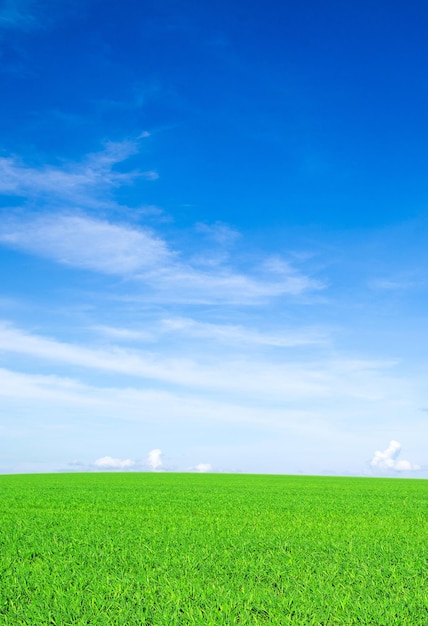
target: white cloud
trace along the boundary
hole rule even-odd
[[[402,460],[398,458],[401,451],[401,444],[397,441],[391,440],[387,449],[383,451],[376,451],[370,462],[370,466],[375,469],[401,471],[415,471],[421,469],[421,467],[406,460]]]
[[[186,303],[198,303],[205,304],[226,302],[232,304],[255,304],[267,299],[286,295],[291,296],[297,296],[305,292],[322,289],[323,285],[319,282],[297,272],[293,275],[272,278],[269,274],[260,276],[256,267],[253,274],[240,272],[226,266],[217,267],[210,271],[189,265],[178,263],[165,268],[161,274],[155,274],[157,294],[161,299]]]
[[[40,216],[31,216],[6,219],[0,226],[0,242],[8,246],[39,255],[70,267],[82,268],[105,274],[124,276],[133,280],[135,284],[144,283],[150,287],[154,298],[163,301],[193,303],[208,303],[223,302],[253,304],[266,299],[285,295],[298,296],[304,292],[322,289],[322,283],[291,269],[271,275],[262,265],[244,273],[228,266],[222,266],[207,270],[182,259],[183,255],[171,250],[165,241],[150,230],[93,218],[85,215],[45,214]]]
[[[90,328],[104,336],[117,341],[134,341],[138,340],[149,341],[153,341],[154,338],[152,333],[146,332],[139,330],[134,330],[127,328],[115,327],[104,325],[97,325]]]
[[[152,470],[157,470],[161,468],[163,464],[162,455],[162,450],[160,449],[154,449],[149,452],[147,462],[149,466]]]
[[[145,137],[145,132],[136,141],[107,142],[101,151],[86,155],[80,162],[66,162],[60,165],[44,164],[29,164],[13,155],[0,158],[0,192],[21,199],[23,205],[15,218],[6,218],[0,226],[0,243],[29,253],[36,254],[60,264],[110,275],[119,275],[134,280],[134,287],[143,283],[150,288],[150,296],[162,302],[254,304],[269,298],[297,295],[324,288],[322,283],[302,273],[279,259],[260,262],[242,271],[238,260],[232,261],[225,251],[240,234],[226,224],[196,225],[196,231],[200,233],[204,246],[201,254],[199,240],[192,249],[174,250],[165,239],[148,229],[89,216],[93,209],[124,214],[130,209],[119,204],[113,195],[116,191],[139,180],[153,181],[160,178],[156,170],[129,170],[115,167],[139,151],[139,140]],[[206,263],[210,255],[206,245],[207,237],[218,245],[214,262]],[[138,208],[131,211],[139,213]]]
[[[123,185],[127,185],[140,178],[147,180],[155,180],[159,175],[153,171],[141,172],[137,170],[125,172],[115,169],[115,165],[122,162],[132,155],[138,152],[138,141],[123,141],[121,142],[106,142],[103,150],[86,155],[82,161],[66,163],[61,166],[45,165],[32,166],[15,156],[0,157],[0,192],[28,199],[32,201],[43,200],[43,206],[68,206],[74,210],[76,206],[85,209],[116,206],[106,198],[109,192]]]
[[[19,399],[21,401],[44,402],[53,401],[67,406],[76,405],[85,405],[90,406],[98,403],[98,400],[93,397],[91,387],[87,386],[69,378],[52,375],[38,375],[22,373],[0,368],[0,396],[4,401],[9,398]]]
[[[147,230],[137,229],[85,216],[59,215],[45,215],[24,221],[9,220],[0,225],[0,242],[10,246],[43,256],[69,266],[88,269],[114,275],[134,274],[145,269],[164,264],[169,260],[170,254],[165,243]]]
[[[189,337],[213,339],[226,344],[253,345],[261,345],[277,347],[292,347],[310,345],[324,345],[328,342],[326,334],[312,329],[277,333],[261,332],[238,325],[217,324],[202,322],[189,318],[170,318],[162,320],[162,327],[165,332],[178,333]]]
[[[177,357],[175,352],[172,357],[159,353],[152,353],[146,350],[126,349],[113,346],[107,349],[101,349],[63,342],[26,332],[3,323],[0,327],[0,351],[31,356],[48,361],[87,368],[100,372],[108,372],[168,383],[201,392],[222,393],[270,403],[279,401],[288,403],[311,396],[319,401],[337,396],[338,388],[344,398],[373,402],[377,402],[400,393],[400,382],[384,373],[394,366],[394,362],[358,361],[344,358],[332,361],[297,362],[293,359],[276,363],[263,358],[249,359],[244,356],[236,358],[207,354],[204,345],[190,358]]]
[[[93,464],[96,467],[100,469],[128,469],[135,466],[136,462],[130,459],[124,459],[114,458],[110,456],[106,456],[96,460]]]
[[[289,409],[285,411],[283,407],[266,408],[262,411],[251,403],[246,404],[233,402],[217,394],[212,398],[197,394],[128,386],[124,388],[91,385],[58,376],[26,374],[0,368],[0,397],[5,416],[8,410],[17,411],[19,415],[28,413],[30,421],[34,423],[34,416],[39,415],[42,421],[46,415],[59,415],[76,422],[76,415],[85,422],[109,419],[124,421],[163,424],[162,428],[179,423],[199,423],[205,419],[214,424],[219,423],[259,424],[279,426],[311,417],[310,411]]]
[[[314,396],[322,397],[331,392],[332,383],[330,379],[336,380],[341,369],[345,366],[354,377],[368,368],[375,368],[375,364],[346,362],[337,364],[338,372],[326,370],[325,364],[321,370],[319,365],[290,363],[274,364],[264,361],[251,362],[244,358],[207,362],[201,355],[201,359],[191,358],[167,357],[153,354],[149,352],[113,347],[109,349],[99,349],[58,341],[53,339],[27,333],[6,324],[0,324],[0,350],[36,357],[59,363],[63,363],[106,372],[113,372],[135,377],[162,381],[195,389],[232,391],[236,393],[256,394],[266,398],[281,397],[293,398],[309,393]]]
[[[212,465],[207,463],[200,463],[195,466],[190,468],[189,467],[189,471],[192,471],[200,473],[207,473],[212,471]]]
[[[56,438],[55,449],[63,448],[63,460],[75,457],[95,459],[91,446],[98,446],[102,437],[104,450],[113,451],[119,445],[132,445],[127,455],[118,457],[122,460],[135,460],[136,464],[127,471],[153,470],[145,458],[138,457],[138,438],[143,432],[156,441],[165,441],[169,448],[181,449],[188,459],[183,467],[189,469],[196,445],[198,460],[210,460],[215,468],[250,471],[264,471],[265,463],[276,462],[276,471],[291,471],[324,473],[340,463],[342,468],[351,467],[358,473],[364,471],[359,450],[380,435],[386,423],[399,426],[404,412],[410,416],[405,428],[424,434],[427,430],[426,419],[412,417],[412,409],[425,395],[425,382],[423,378],[410,388],[387,380],[373,380],[373,386],[379,388],[379,381],[384,387],[379,402],[358,397],[339,380],[331,379],[327,401],[321,396],[299,391],[294,396],[286,390],[270,403],[268,392],[263,395],[260,387],[254,395],[251,388],[257,379],[248,380],[241,396],[235,397],[219,392],[208,394],[194,390],[161,389],[127,381],[126,386],[106,384],[98,377],[91,383],[84,384],[57,376],[26,374],[0,369],[0,400],[2,408],[0,430],[4,444],[15,446],[17,451],[26,445],[30,457],[34,450],[33,441],[42,436],[40,447],[52,448],[48,434],[53,432]],[[282,450],[275,461],[270,447],[265,445],[267,437]],[[247,444],[252,442],[254,451],[244,459]],[[228,370],[225,375],[232,377],[234,371]],[[356,378],[351,373],[350,381],[353,385]],[[31,360],[26,360],[27,367],[33,367]],[[373,414],[379,417],[373,425]],[[135,433],[130,443],[129,436],[130,432]],[[299,384],[298,376],[292,383]],[[162,465],[158,471],[166,470]]]

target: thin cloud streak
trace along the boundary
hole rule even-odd
[[[0,396],[4,401],[8,399],[17,400],[24,402],[28,400],[34,401],[51,402],[62,404],[65,406],[71,405],[76,406],[82,405],[90,407],[95,405],[99,405],[99,400],[94,393],[94,388],[72,379],[56,375],[30,374],[13,371],[4,368],[0,368]]]
[[[186,394],[163,390],[134,388],[129,385],[123,388],[117,387],[95,386],[81,383],[75,380],[58,376],[28,374],[0,368],[0,396],[4,405],[27,407],[31,416],[40,410],[43,416],[53,410],[56,417],[59,413],[75,415],[75,408],[79,407],[79,415],[90,421],[96,416],[108,417],[121,421],[151,422],[172,424],[179,420],[185,420],[199,423],[203,418],[215,422],[258,423],[268,424],[272,422],[278,424],[284,421],[284,410],[267,408],[262,415],[257,408],[227,401],[217,395],[212,399],[192,393]],[[294,419],[301,419],[310,414],[300,411],[291,411],[286,413]]]
[[[403,398],[405,390],[399,388],[400,404],[395,405],[382,403],[377,405],[356,399],[352,401],[353,412],[349,410],[349,397],[335,393],[333,403],[320,402],[320,398],[303,395],[296,404],[285,397],[281,402],[268,403],[262,398],[262,406],[244,394],[234,402],[224,394],[215,393],[210,397],[202,393],[160,390],[127,386],[123,388],[100,385],[96,387],[56,376],[25,374],[0,369],[0,396],[5,418],[0,427],[4,440],[15,436],[16,429],[29,441],[46,426],[47,432],[64,424],[70,434],[77,433],[82,429],[104,431],[104,425],[114,425],[117,432],[124,430],[123,424],[127,424],[127,428],[137,428],[139,433],[154,431],[161,442],[178,427],[188,433],[204,431],[222,433],[233,427],[244,433],[259,432],[262,437],[272,436],[280,445],[307,446],[310,441],[315,453],[311,462],[324,456],[319,441],[327,443],[333,452],[332,441],[339,449],[346,442],[343,458],[344,462],[351,456],[360,463],[353,445],[360,434],[351,426],[354,420],[371,420],[372,432],[383,432],[382,423],[399,422],[404,409],[410,416],[415,396],[407,391],[407,399]],[[426,430],[426,423],[413,420],[408,425],[422,433]],[[138,461],[138,466],[145,470],[149,467],[146,460]],[[183,440],[177,440],[178,445],[186,446],[189,442],[189,435]],[[207,451],[202,454],[208,454],[218,468],[218,459]],[[422,380],[419,387],[419,394],[423,396],[425,388]],[[108,449],[114,449],[117,440],[112,440]],[[374,410],[379,417],[373,425]],[[99,435],[93,440],[98,447]],[[225,446],[223,434],[221,446]],[[79,415],[79,426],[75,423]],[[346,452],[346,446],[353,449]]]
[[[305,292],[323,289],[323,284],[290,268],[280,275],[270,273],[263,267],[254,269],[254,275],[245,274],[227,266],[220,266],[210,271],[196,267],[181,259],[182,255],[170,249],[166,242],[148,229],[138,228],[81,215],[68,215],[48,214],[43,216],[6,219],[0,226],[0,242],[7,246],[44,257],[66,266],[92,270],[103,274],[123,276],[137,284],[142,282],[151,288],[153,296],[161,300],[171,301],[218,303],[222,302],[252,304],[271,298],[283,296],[297,296]]]
[[[95,325],[90,328],[90,330],[94,331],[110,339],[117,341],[131,342],[140,341],[153,341],[155,338],[153,334],[146,331],[128,329],[130,328],[115,327],[103,325]]]
[[[120,374],[128,377],[162,383],[198,394],[222,394],[225,400],[231,396],[247,403],[255,402],[267,405],[281,403],[289,406],[298,401],[307,403],[307,397],[318,402],[335,400],[336,405],[345,400],[370,404],[387,401],[395,403],[406,388],[406,383],[394,378],[389,372],[394,366],[394,362],[361,361],[352,359],[308,361],[297,363],[292,359],[279,363],[273,363],[263,358],[228,358],[222,355],[206,360],[206,348],[202,345],[192,358],[172,358],[148,352],[113,347],[109,349],[90,348],[30,334],[4,324],[0,328],[0,350],[33,357],[59,364],[76,366],[100,372]]]
[[[54,362],[135,377],[162,381],[167,383],[198,389],[220,389],[237,392],[250,390],[267,395],[271,394],[278,395],[290,394],[293,396],[305,392],[323,396],[326,392],[326,380],[311,366],[306,367],[284,364],[275,367],[268,363],[258,363],[252,364],[243,359],[223,362],[221,368],[214,364],[202,363],[196,359],[172,358],[158,356],[151,353],[114,347],[110,349],[95,349],[30,334],[5,324],[0,324],[0,350],[26,355]]]
[[[167,262],[170,255],[165,243],[147,230],[136,229],[84,216],[62,215],[46,215],[25,221],[9,220],[0,226],[0,241],[4,244],[52,259],[67,266],[87,269],[108,274],[123,276]]]
[[[156,170],[128,170],[115,167],[139,152],[140,144],[150,134],[144,133],[137,139],[118,142],[106,142],[103,150],[85,156],[82,160],[61,165],[30,165],[14,155],[0,158],[0,192],[22,201],[22,205],[14,216],[5,218],[0,227],[0,242],[9,247],[46,258],[70,268],[86,269],[103,274],[122,276],[136,284],[149,287],[150,293],[144,295],[162,303],[209,304],[257,304],[267,299],[285,296],[295,297],[308,292],[323,290],[324,286],[322,282],[304,274],[280,259],[268,259],[242,271],[238,260],[234,262],[226,252],[231,242],[240,236],[226,224],[196,225],[202,240],[211,239],[219,246],[214,264],[206,263],[207,253],[193,255],[193,250],[174,250],[166,240],[149,229],[90,216],[94,209],[115,212],[123,208],[115,199],[115,192],[140,180],[155,181],[160,177]]]
[[[43,207],[49,206],[68,205],[72,208],[78,207],[86,209],[103,207],[107,208],[112,206],[112,202],[106,199],[106,194],[124,185],[129,185],[139,178],[147,180],[156,180],[159,176],[155,171],[141,172],[136,170],[125,172],[117,170],[113,167],[138,152],[138,141],[123,141],[121,142],[107,142],[103,150],[88,155],[80,162],[65,163],[62,167],[50,165],[30,166],[16,156],[0,157],[0,193],[17,196],[33,202],[43,200]]]
[[[294,348],[309,346],[328,346],[330,342],[329,334],[315,328],[303,328],[269,332],[245,327],[241,325],[222,324],[209,322],[202,322],[189,317],[171,317],[146,322],[144,329],[116,327],[105,325],[99,325],[91,326],[89,330],[94,331],[107,338],[117,342],[152,343],[167,338],[184,338],[192,340],[212,340],[218,345],[235,347],[241,349],[255,347]]]
[[[328,342],[327,335],[313,330],[278,333],[261,332],[238,325],[216,324],[203,322],[199,322],[191,318],[171,318],[162,320],[162,329],[166,332],[177,333],[188,337],[210,339],[214,339],[222,343],[229,344],[269,346],[276,347],[293,347],[311,345],[326,345]]]

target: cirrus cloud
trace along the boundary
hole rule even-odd
[[[280,274],[264,264],[243,271],[228,263],[208,270],[185,258],[185,252],[171,249],[167,242],[149,229],[92,217],[84,214],[68,214],[46,213],[41,215],[5,219],[0,226],[0,243],[9,247],[46,258],[71,268],[85,269],[102,274],[121,276],[133,281],[134,285],[144,284],[150,287],[154,298],[165,302],[208,303],[230,303],[253,304],[267,299],[285,296],[297,296],[306,292],[317,291],[325,287],[322,283],[285,264]]]

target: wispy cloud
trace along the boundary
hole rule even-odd
[[[127,328],[118,327],[102,325],[96,325],[91,327],[92,330],[109,339],[121,342],[121,341],[128,342],[132,341],[133,342],[140,340],[147,341],[152,341],[154,338],[153,334],[146,331],[138,330],[134,330]]]
[[[6,245],[49,258],[68,266],[87,269],[112,275],[134,275],[142,270],[164,265],[171,255],[163,241],[152,234],[149,230],[137,229],[85,216],[67,215],[45,215],[24,220],[11,219],[4,221],[0,228],[0,242]]]
[[[164,240],[149,229],[111,222],[82,215],[47,214],[38,216],[6,218],[0,226],[0,242],[8,246],[45,257],[70,267],[83,268],[106,274],[123,276],[149,285],[154,296],[161,300],[191,303],[207,303],[224,302],[250,304],[266,299],[285,295],[297,296],[305,292],[322,289],[321,283],[287,266],[280,274],[270,272],[263,266],[255,267],[245,273],[227,265],[208,270],[194,265],[179,252],[172,250]]]
[[[399,472],[404,471],[416,471],[422,468],[418,465],[414,464],[407,460],[401,459],[398,458],[401,452],[402,446],[397,440],[391,440],[388,447],[383,451],[376,451],[370,462],[370,466],[374,469],[385,470],[391,470]]]
[[[386,291],[403,291],[423,286],[425,281],[412,278],[394,277],[396,278],[389,278],[375,279],[369,282],[369,287],[375,290]]]
[[[0,157],[0,193],[15,197],[23,204],[15,213],[4,218],[0,226],[0,243],[28,253],[39,255],[60,264],[110,275],[122,276],[149,287],[152,297],[162,302],[251,304],[282,296],[295,296],[325,288],[321,282],[278,258],[257,260],[251,265],[246,254],[245,271],[238,257],[231,258],[228,251],[231,243],[239,237],[239,233],[224,223],[198,224],[196,230],[201,240],[193,243],[194,248],[176,249],[161,236],[148,228],[91,215],[96,208],[106,214],[117,215],[119,208],[125,214],[131,208],[121,206],[114,193],[139,180],[155,181],[159,176],[156,170],[129,169],[117,166],[139,152],[141,143],[149,134],[144,132],[138,139],[118,142],[106,142],[102,150],[84,156],[80,161],[57,164],[30,164],[14,155]],[[212,262],[206,262],[210,257],[208,239],[217,246]]]
[[[183,358],[162,353],[155,354],[150,351],[112,347],[102,349],[70,343],[29,333],[3,323],[0,327],[0,351],[30,356],[57,364],[71,365],[100,372],[119,374],[137,379],[157,381],[190,390],[194,393],[220,393],[237,397],[247,404],[256,400],[267,404],[280,402],[289,404],[297,401],[305,401],[309,397],[318,402],[335,397],[338,405],[341,396],[343,401],[379,402],[389,397],[391,403],[396,395],[401,393],[399,381],[386,373],[394,366],[394,362],[361,361],[343,358],[334,360],[306,361],[297,362],[293,359],[276,362],[263,358],[249,359],[244,356],[236,357],[207,355],[206,346],[202,345],[191,357]]]
[[[142,432],[169,447],[174,457],[186,458],[182,470],[199,471],[193,461],[196,448],[198,457],[215,468],[229,467],[234,470],[254,471],[254,457],[259,455],[258,461],[277,462],[276,471],[294,467],[302,471],[325,472],[330,459],[340,459],[345,468],[350,462],[358,472],[363,470],[359,447],[365,438],[360,435],[369,428],[379,436],[387,423],[399,424],[403,411],[410,416],[406,427],[423,434],[428,430],[425,421],[412,418],[412,408],[415,402],[415,390],[377,377],[364,383],[377,389],[379,401],[365,397],[355,380],[360,372],[351,373],[348,382],[338,377],[331,379],[322,396],[301,389],[292,395],[299,383],[300,372],[292,380],[293,372],[290,367],[290,381],[281,374],[275,384],[287,383],[281,395],[259,388],[252,394],[252,387],[258,384],[256,370],[252,379],[247,379],[242,395],[236,398],[217,390],[212,395],[196,390],[170,389],[134,384],[129,379],[122,388],[118,379],[106,381],[99,377],[85,384],[56,375],[26,374],[0,369],[0,394],[3,416],[0,426],[3,441],[15,446],[26,445],[31,455],[33,437],[43,434],[62,435],[55,445],[62,449],[63,458],[98,459],[108,454],[122,461],[135,461],[135,465],[126,469],[133,471],[154,470],[147,457],[139,457]],[[416,396],[423,397],[425,392],[424,380],[419,380]],[[227,367],[224,375],[232,379],[240,370]],[[99,449],[101,442],[104,449],[95,457],[91,449]],[[271,444],[265,440],[270,437],[277,451],[273,454]],[[245,462],[246,441],[251,444]],[[85,462],[86,471],[96,468]],[[24,361],[34,371],[35,363]],[[256,362],[259,373],[264,366]],[[229,437],[230,432],[236,433],[237,438]],[[231,459],[225,467],[224,457]],[[164,472],[168,468],[163,465],[159,469]],[[82,433],[86,438],[82,448]],[[354,419],[360,426],[355,430]],[[379,418],[373,424],[373,415]],[[108,436],[112,428],[115,435]],[[298,465],[293,466],[291,456]],[[272,369],[268,375],[276,375]],[[235,455],[237,460],[230,466]]]
[[[219,345],[234,347],[241,349],[261,346],[283,348],[289,348],[309,346],[328,346],[330,342],[329,332],[315,328],[305,328],[277,330],[272,331],[249,328],[239,324],[234,325],[199,321],[189,317],[163,317],[159,319],[145,321],[144,328],[127,328],[104,325],[94,325],[89,328],[109,340],[121,343],[152,343],[166,338],[167,340],[184,338],[190,340],[210,340]]]
[[[160,176],[152,169],[146,172],[137,170],[127,171],[120,171],[114,167],[139,151],[139,142],[129,140],[119,142],[106,142],[103,150],[85,156],[82,161],[64,163],[60,166],[50,165],[29,165],[16,156],[0,157],[0,193],[17,196],[33,202],[42,199],[45,206],[64,206],[64,202],[73,208],[77,207],[87,209],[112,206],[107,194],[114,189],[124,185],[129,185],[137,179],[154,180]]]
[[[233,344],[242,346],[247,345],[254,345],[280,347],[293,347],[309,345],[324,345],[328,343],[328,339],[326,333],[310,329],[297,330],[288,332],[275,332],[277,333],[262,332],[239,325],[217,324],[204,322],[200,322],[191,318],[171,318],[162,320],[162,330],[168,333],[181,334],[188,337],[208,339],[213,339],[226,344]]]
[[[3,406],[21,406],[20,415],[27,410],[32,424],[36,415],[42,417],[52,412],[56,415],[66,415],[74,421],[76,417],[76,407],[80,417],[89,423],[93,420],[110,418],[115,420],[172,425],[178,422],[195,424],[205,419],[212,423],[268,423],[283,424],[289,418],[294,420],[306,415],[305,411],[296,413],[294,410],[285,414],[283,408],[267,408],[262,412],[250,403],[246,407],[240,403],[232,402],[216,393],[212,400],[203,395],[154,389],[145,386],[143,389],[129,384],[125,387],[97,386],[81,383],[75,380],[55,375],[29,374],[0,368],[0,396]],[[149,463],[141,462],[142,467],[147,467]]]
[[[142,172],[141,176],[146,180],[150,181],[154,181],[159,179],[159,175],[157,171],[153,170],[150,170]]]
[[[172,360],[165,370],[162,364],[163,359],[148,353],[112,348],[107,350],[88,348],[84,346],[58,341],[54,339],[29,334],[7,325],[0,325],[0,350],[29,355],[55,362],[73,364],[84,368],[88,368],[106,372],[120,373],[136,377],[153,378],[168,376],[167,372],[170,368],[171,380],[175,378],[174,370],[183,383],[187,376],[183,378],[179,367],[184,368],[184,361],[177,361],[175,365]]]
[[[195,225],[195,229],[197,233],[200,233],[217,243],[223,245],[230,245],[240,238],[240,234],[237,230],[232,228],[227,224],[217,221],[217,222],[210,224],[200,222]]]
[[[4,368],[0,368],[0,395],[3,399],[12,398],[18,398],[23,401],[29,399],[33,401],[53,401],[63,403],[70,403],[74,405],[82,403],[88,405],[92,403],[88,387],[72,379],[54,375],[30,374],[12,371]]]
[[[321,374],[314,365],[306,366],[291,364],[274,365],[267,362],[250,363],[245,359],[222,361],[221,368],[215,363],[206,363],[196,357],[189,359],[156,355],[146,351],[139,351],[113,347],[108,349],[90,348],[24,332],[4,323],[0,328],[0,350],[20,354],[24,354],[58,363],[70,364],[103,372],[112,372],[134,377],[163,381],[171,384],[203,389],[220,389],[238,392],[244,391],[266,395],[299,395],[304,392],[324,396],[330,385],[325,372]]]
[[[322,283],[298,272],[279,278],[265,272],[260,272],[260,268],[256,268],[253,274],[240,272],[228,267],[220,267],[210,271],[183,264],[177,264],[164,270],[157,285],[158,296],[167,300],[169,294],[173,294],[172,299],[180,302],[207,303],[223,302],[247,304],[257,303],[267,299],[286,295],[291,296],[297,296],[305,292],[323,289]]]

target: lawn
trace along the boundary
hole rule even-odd
[[[91,473],[0,476],[1,509],[0,514],[0,624],[15,626],[82,625],[113,626],[164,626],[252,624],[339,625],[358,624],[428,626],[428,480],[288,476],[156,473]]]

